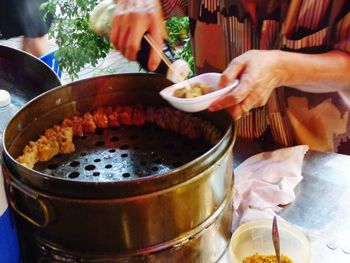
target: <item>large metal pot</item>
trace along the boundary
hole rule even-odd
[[[0,45],[0,89],[6,89],[11,95],[12,101],[17,107],[21,107],[30,100],[44,92],[54,87],[61,85],[60,79],[50,67],[37,58],[25,52],[6,46]]]
[[[231,119],[225,112],[210,113],[204,111],[198,115],[209,121],[224,132],[219,142],[197,158],[173,170],[152,176],[121,181],[106,182],[102,181],[86,182],[57,177],[26,168],[18,163],[15,159],[29,140],[34,140],[46,129],[60,122],[64,118],[90,111],[100,106],[120,104],[167,105],[160,97],[158,92],[170,83],[162,77],[151,74],[125,74],[92,78],[76,82],[56,88],[41,95],[30,102],[11,120],[4,133],[4,171],[11,204],[17,214],[20,229],[41,248],[54,258],[82,262],[184,262],[216,262],[228,246],[232,216],[231,192],[233,181],[232,152],[235,134]]]

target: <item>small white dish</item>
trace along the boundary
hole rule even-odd
[[[177,83],[166,88],[160,91],[160,95],[166,100],[174,107],[183,111],[190,112],[196,112],[201,111],[206,109],[216,100],[229,92],[238,85],[239,81],[237,80],[234,81],[227,86],[223,88],[219,88],[218,85],[221,75],[220,73],[205,73],[207,74],[202,74],[187,80]],[[193,98],[179,98],[174,96],[174,91],[178,89],[182,88],[195,83],[203,83],[213,88],[215,90],[209,93]]]

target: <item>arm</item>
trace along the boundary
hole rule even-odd
[[[320,93],[341,91],[345,89],[350,89],[350,56],[348,52],[344,51],[334,50],[320,54],[305,54],[274,50],[263,51],[251,50],[233,60],[223,73],[221,80],[220,85],[223,86],[239,77],[241,83],[228,95],[214,102],[209,109],[212,110],[218,110],[229,107],[229,110],[234,118],[238,119],[246,112],[253,108],[259,107],[265,105],[273,89],[282,86],[289,86],[303,91],[315,93]]]
[[[117,5],[112,24],[112,30],[110,38],[116,49],[120,51],[124,56],[130,60],[135,60],[138,52],[140,48],[142,39],[145,34],[149,33],[161,50],[163,49],[163,41],[168,37],[164,23],[164,16],[167,18],[173,15],[181,15],[185,14],[185,11],[187,0],[124,0],[122,1],[117,1]],[[156,70],[160,62],[160,58],[155,51],[151,49],[148,65],[148,69],[152,71]]]
[[[136,60],[138,50],[140,49],[142,37],[148,32],[159,47],[162,49],[164,40],[167,36],[166,30],[163,21],[163,16],[159,0],[147,0],[143,1],[133,0],[126,0],[124,1],[119,1],[115,9],[115,13],[112,24],[112,30],[110,38],[116,49],[120,51],[124,56],[130,60]],[[148,64],[148,69],[153,72],[158,66],[160,62],[160,58],[153,49],[151,49]]]
[[[344,51],[334,50],[329,52],[321,54],[303,54],[283,52],[286,54],[281,54],[283,63],[286,65],[286,72],[289,72],[289,76],[282,85],[293,87],[303,91],[314,93],[319,93],[340,91],[344,89],[350,89],[350,54]],[[287,62],[291,60],[291,64]]]

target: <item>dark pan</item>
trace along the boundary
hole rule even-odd
[[[54,87],[61,85],[60,79],[52,69],[39,59],[25,52],[6,46],[0,45],[0,88],[8,91],[11,95],[13,103],[18,107],[21,107],[30,100],[44,92]]]

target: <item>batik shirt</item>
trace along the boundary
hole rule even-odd
[[[350,1],[343,0],[216,0],[161,0],[165,17],[172,15],[188,15],[190,19],[190,25],[193,49],[196,67],[196,74],[207,72],[222,72],[232,59],[251,49],[279,49],[293,52],[310,53],[322,53],[334,49],[350,52]],[[350,123],[349,119],[350,103],[350,71],[349,73],[349,91],[316,94],[303,92],[292,88],[280,87],[274,91],[265,107],[252,110],[248,115],[240,119],[238,126],[238,135],[247,138],[257,138],[263,135],[270,126],[274,141],[283,146],[288,146],[296,144],[308,144],[312,150],[331,151],[350,154]],[[286,35],[281,34],[281,25],[287,16],[292,19]]]

